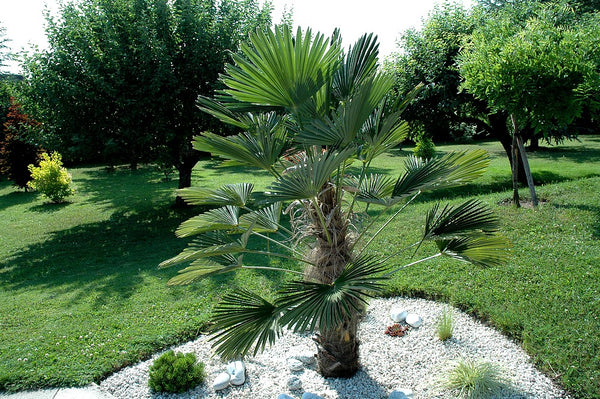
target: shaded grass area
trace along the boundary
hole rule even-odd
[[[177,272],[173,269],[157,270],[157,263],[178,253],[188,241],[176,239],[173,233],[178,224],[199,210],[181,211],[171,209],[176,182],[162,182],[160,173],[149,167],[133,172],[123,168],[108,174],[102,167],[71,169],[78,192],[70,203],[57,206],[43,203],[37,194],[17,192],[7,182],[0,182],[0,215],[5,227],[0,237],[0,389],[11,390],[51,386],[81,385],[98,380],[115,370],[135,362],[168,345],[195,337],[207,328],[212,307],[226,291],[242,286],[270,296],[282,282],[282,275],[245,272],[214,278],[186,287],[167,287],[165,282]],[[545,186],[538,187],[538,195],[550,201],[535,211],[496,205],[510,195],[511,184],[507,158],[497,142],[479,143],[493,155],[489,171],[480,181],[471,185],[422,197],[390,226],[372,250],[383,255],[418,236],[424,220],[424,212],[439,198],[456,202],[474,195],[494,208],[514,246],[510,264],[498,269],[483,269],[449,260],[426,263],[401,271],[392,280],[386,293],[416,296],[445,300],[491,323],[512,338],[519,339],[538,365],[578,397],[600,397],[600,336],[600,292],[600,244],[600,140],[595,136],[530,154],[533,176]],[[212,186],[250,180],[263,189],[268,182],[266,175],[243,169],[220,169],[215,161],[200,161],[193,175],[194,184]],[[378,172],[398,175],[410,147],[381,156],[377,166]],[[475,146],[438,146],[440,152]],[[394,261],[399,264],[410,259],[410,254]]]

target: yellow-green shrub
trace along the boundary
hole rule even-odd
[[[54,152],[50,155],[43,153],[38,167],[32,164],[28,166],[32,180],[28,182],[28,186],[36,190],[55,203],[63,202],[66,197],[74,194],[74,189],[71,188],[72,180],[71,176],[63,166],[61,154]]]

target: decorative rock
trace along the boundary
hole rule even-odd
[[[416,314],[412,313],[409,313],[406,317],[406,323],[410,325],[412,327],[417,328],[421,326],[422,322],[422,318]]]
[[[294,399],[294,398],[286,394],[281,394],[277,396],[277,399]]]
[[[302,381],[297,377],[292,377],[288,379],[287,384],[288,388],[291,390],[298,390],[302,389]]]
[[[390,393],[388,399],[412,399],[413,397],[413,391],[409,389],[397,389]]]
[[[302,399],[324,399],[324,398],[315,394],[308,392],[304,392],[301,398]]]
[[[314,364],[316,361],[315,356],[312,354],[304,354],[300,355],[294,356],[294,358],[302,362],[305,366],[309,366]]]
[[[303,362],[297,359],[293,358],[289,358],[288,360],[287,358],[287,363],[289,370],[295,372],[303,370],[304,366]]]
[[[231,377],[230,382],[233,385],[240,385],[244,384],[245,380],[245,364],[240,360],[229,363],[227,367],[227,370]]]
[[[229,373],[223,372],[218,375],[215,379],[212,386],[215,391],[222,390],[228,387],[230,382],[231,377]]]
[[[393,321],[397,323],[404,321],[405,321],[406,317],[407,317],[408,313],[407,311],[401,308],[397,307],[392,307],[391,311],[390,312],[390,316]]]

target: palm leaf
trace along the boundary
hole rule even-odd
[[[225,254],[218,257],[214,257],[210,259],[202,259],[194,261],[190,266],[179,271],[178,270],[178,275],[170,279],[167,284],[170,285],[186,285],[204,278],[215,275],[228,273],[243,267],[242,262],[242,254],[237,258],[230,254]]]
[[[240,227],[247,228],[251,225],[254,225],[254,231],[261,232],[275,232],[279,230],[279,225],[282,208],[282,202],[277,202],[267,207],[242,215],[239,221]]]
[[[353,176],[345,180],[346,189],[351,188],[351,191],[356,192],[356,200],[362,202],[383,205],[390,205],[398,201],[399,199],[391,198],[395,183],[393,179],[387,175],[375,174],[371,174],[364,177],[359,188],[359,180],[357,177]]]
[[[213,205],[224,206],[228,205],[240,207],[246,206],[252,192],[254,185],[250,183],[236,183],[222,186],[216,189],[210,189],[198,187],[190,187],[178,190],[178,194],[188,203],[194,205]]]
[[[333,77],[332,84],[332,93],[339,99],[345,101],[354,90],[363,80],[367,76],[374,72],[377,66],[379,44],[377,42],[377,37],[372,34],[365,34],[359,38],[357,42],[349,49],[348,54]]]
[[[435,240],[436,244],[440,252],[444,255],[460,260],[468,262],[485,267],[501,266],[509,259],[509,252],[506,250],[511,246],[505,237],[497,235],[489,236],[484,236],[466,237],[456,238],[448,240]]]
[[[239,218],[239,208],[234,206],[227,206],[211,210],[197,216],[193,217],[182,223],[180,225],[176,231],[176,235],[179,237],[185,237],[202,233],[209,231],[222,230],[232,230],[237,229],[240,223]]]
[[[442,157],[429,160],[425,160],[410,155],[405,162],[406,171],[396,182],[393,193],[393,197],[401,197],[411,195],[419,191],[453,187],[469,182],[481,176],[489,164],[489,156],[485,150],[474,150],[449,153]]]
[[[196,150],[208,152],[226,159],[231,163],[261,168],[268,171],[272,170],[274,164],[277,163],[286,146],[287,140],[287,134],[285,126],[285,119],[273,113],[254,115],[249,119],[248,131],[234,136],[222,137],[210,132],[205,132],[194,138],[193,145]]]
[[[372,114],[363,127],[362,135],[365,143],[363,150],[363,155],[365,162],[369,162],[376,157],[395,147],[404,141],[408,134],[409,130],[408,124],[400,119],[401,112],[396,112],[384,118],[383,115],[383,107]]]
[[[238,289],[238,291],[226,295],[220,303],[215,307],[213,319],[215,323],[212,329],[216,334],[209,340],[214,341],[213,345],[215,352],[227,360],[231,360],[249,353],[255,355],[264,349],[267,344],[273,344],[275,340],[280,334],[280,327],[278,323],[280,312],[277,307],[256,294],[244,289]]]
[[[178,255],[161,263],[158,267],[163,268],[186,262],[192,262],[199,259],[212,258],[229,254],[234,254],[242,252],[246,249],[249,236],[253,228],[252,224],[245,233],[236,235],[226,234],[220,231],[209,232],[201,235],[196,238]]]
[[[311,157],[307,157],[306,162],[298,164],[293,168],[289,168],[288,171],[269,186],[267,194],[271,201],[280,201],[315,198],[321,191],[326,182],[333,176],[338,167],[346,161],[355,151],[352,147],[339,152],[330,151]]]
[[[224,91],[239,101],[260,105],[285,107],[289,109],[295,109],[315,94],[328,79],[338,62],[341,51],[338,45],[330,46],[328,41],[320,32],[313,37],[310,28],[303,32],[299,27],[294,38],[287,26],[279,26],[273,31],[264,32],[260,31],[250,35],[250,44],[241,44],[241,54],[233,54],[234,65],[227,65],[222,80],[228,88]]]
[[[282,296],[277,302],[278,307],[286,309],[280,321],[282,325],[287,325],[295,331],[313,331],[317,328],[332,327],[341,323],[344,319],[361,313],[367,298],[372,296],[376,292],[380,292],[383,287],[382,281],[386,279],[378,275],[385,270],[376,260],[364,257],[348,265],[339,277],[331,284],[326,284],[303,281],[294,281],[285,285],[281,291]]]
[[[330,116],[312,120],[304,123],[303,128],[295,137],[295,141],[301,144],[310,145],[344,147],[353,141],[367,120],[394,84],[392,76],[381,74],[376,74],[364,79],[347,101],[341,102],[335,112]]]
[[[458,206],[454,207],[447,205],[440,211],[438,203],[427,214],[423,239],[446,239],[457,238],[466,234],[483,234],[487,235],[491,234],[497,230],[497,224],[498,220],[490,209],[477,200],[469,200]]]

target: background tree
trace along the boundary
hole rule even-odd
[[[182,253],[162,263],[163,267],[190,262],[170,283],[182,284],[213,275],[244,269],[272,270],[293,276],[272,301],[243,289],[227,295],[215,310],[216,352],[229,359],[258,351],[274,341],[283,327],[316,333],[318,371],[326,377],[349,377],[359,369],[359,340],[357,328],[368,297],[379,291],[389,276],[407,266],[386,265],[388,259],[410,255],[402,250],[384,259],[369,251],[369,246],[385,226],[423,191],[466,183],[482,174],[488,161],[485,151],[453,153],[429,161],[409,156],[405,172],[396,179],[370,172],[371,160],[404,140],[408,129],[400,117],[406,102],[386,99],[395,79],[378,70],[378,47],[372,35],[364,35],[345,55],[340,48],[340,38],[336,33],[330,42],[321,35],[299,29],[294,37],[286,26],[251,35],[251,45],[242,45],[242,53],[234,56],[234,64],[227,66],[222,81],[226,88],[216,100],[201,99],[204,111],[245,130],[236,136],[220,137],[208,131],[195,138],[195,148],[223,158],[227,162],[263,169],[274,179],[265,192],[255,192],[252,183],[228,184],[218,189],[186,188],[180,194],[193,204],[218,206],[183,223],[177,231],[179,237],[196,236]],[[427,215],[425,233],[409,250],[426,240],[437,243],[436,255],[410,263],[417,263],[443,255],[482,265],[499,265],[505,257],[505,240],[495,234],[495,219],[487,208],[474,200],[455,207],[435,207]],[[295,265],[305,265],[304,271],[271,267],[267,257],[291,259]],[[245,254],[263,255],[265,260],[245,259]],[[282,212],[290,216],[291,226],[281,222]],[[379,221],[384,224],[377,232],[370,229]],[[369,208],[377,217],[369,219],[365,209]],[[356,172],[350,167],[355,160],[359,164]]]
[[[416,133],[420,131],[438,141],[450,141],[469,138],[473,135],[492,137],[501,143],[512,166],[511,146],[512,139],[508,126],[508,114],[502,111],[492,110],[486,101],[477,98],[470,93],[460,89],[463,79],[458,70],[458,57],[463,47],[463,43],[469,39],[475,27],[484,19],[486,14],[465,10],[462,5],[447,2],[434,8],[419,30],[411,29],[404,33],[399,43],[399,51],[388,61],[386,68],[394,72],[397,77],[394,91],[401,97],[405,96],[418,84],[423,83],[423,89],[407,107],[404,116]],[[521,168],[522,183],[526,183],[525,174]]]
[[[11,104],[6,119],[3,125],[3,139],[0,143],[0,173],[4,175],[18,187],[23,188],[27,191],[27,183],[32,179],[27,165],[37,163],[41,150],[37,145],[32,144],[33,132],[39,125],[38,123],[22,113],[20,105],[16,103],[14,99],[11,99]]]
[[[270,25],[270,9],[268,4],[261,8],[255,0],[226,0],[217,2],[210,0],[94,0],[83,2],[70,2],[61,6],[59,19],[48,18],[49,50],[36,54],[25,63],[28,105],[49,134],[47,147],[59,150],[65,157],[75,161],[129,162],[134,168],[137,163],[155,159],[157,151],[167,152],[167,159],[179,172],[179,187],[189,186],[192,169],[200,155],[191,151],[191,138],[203,130],[222,131],[224,126],[209,119],[196,108],[195,103],[199,94],[210,95],[215,89],[229,51],[235,51],[248,32]]]
[[[563,137],[569,125],[583,114],[585,107],[595,102],[600,84],[600,50],[600,18],[596,13],[580,17],[565,3],[540,3],[533,6],[505,6],[472,33],[468,48],[460,54],[460,70],[464,78],[463,87],[478,98],[487,101],[491,109],[511,115],[515,120],[513,136],[517,145],[522,141],[520,131],[530,127],[535,135],[543,135],[546,139]],[[521,148],[518,152],[526,165],[525,151]]]

